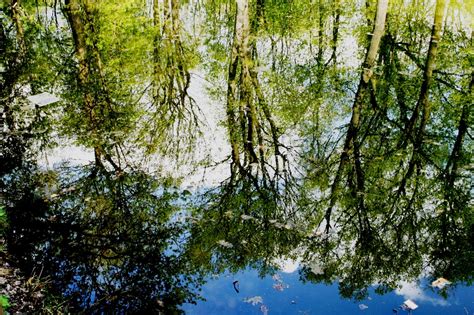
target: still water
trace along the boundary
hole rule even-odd
[[[402,282],[400,288],[383,295],[375,293],[374,286],[369,288],[367,297],[360,300],[341,299],[338,292],[338,283],[328,284],[314,284],[302,282],[298,270],[290,273],[277,272],[274,276],[259,277],[258,273],[253,270],[246,270],[235,274],[223,274],[217,279],[210,279],[203,287],[202,295],[208,300],[194,305],[184,305],[183,310],[189,314],[264,314],[263,304],[268,310],[268,314],[408,314],[400,306],[408,299],[414,300],[419,307],[412,314],[472,314],[474,307],[472,299],[474,292],[473,288],[460,285],[450,290],[449,298],[442,298],[426,279],[410,283]],[[275,275],[283,281],[285,287],[283,291],[275,289],[276,284]],[[235,278],[241,283],[239,293],[234,290],[232,284]]]
[[[474,231],[472,98],[474,85],[472,70],[472,7],[465,1],[355,1],[335,0],[313,1],[141,1],[25,1],[0,4],[0,114],[1,132],[0,171],[2,256],[42,289],[42,311],[96,314],[276,314],[474,314]]]

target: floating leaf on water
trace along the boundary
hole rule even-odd
[[[284,228],[288,230],[290,230],[294,228],[294,225],[292,223],[288,223],[284,225]]]
[[[245,221],[246,220],[251,220],[256,218],[253,217],[248,215],[242,214],[241,217],[241,219]]]
[[[245,303],[249,303],[253,305],[263,304],[263,298],[260,296],[253,296],[255,297],[246,298],[243,300]]]
[[[237,280],[233,282],[233,286],[235,291],[238,293],[240,292],[239,289],[239,281]]]
[[[359,309],[363,311],[364,310],[369,308],[367,305],[363,304],[359,304]]]
[[[46,92],[45,92],[27,97],[28,100],[32,103],[40,107],[42,107],[59,101],[60,99],[54,95]]]
[[[273,288],[278,291],[282,292],[285,288],[285,286],[281,283],[277,283],[273,285]]]
[[[313,235],[311,236],[319,237],[323,235],[323,232],[319,230],[317,230],[311,234]]]
[[[76,187],[75,186],[71,186],[66,188],[65,188],[61,191],[65,193],[76,191],[74,190],[76,190]]]
[[[414,310],[418,308],[418,305],[414,302],[411,300],[409,299],[405,301],[402,305],[402,307],[406,310]]]
[[[218,243],[217,244],[221,245],[223,247],[228,248],[232,248],[234,247],[233,244],[228,242],[224,240],[220,240],[216,242]]]
[[[286,227],[285,226],[284,224],[277,222],[273,224],[275,225],[274,226],[281,229],[282,228]]]
[[[447,285],[451,284],[451,282],[444,278],[441,277],[436,280],[432,282],[432,286],[437,288],[442,289]]]
[[[428,144],[432,144],[438,146],[442,145],[441,144],[440,142],[435,141],[431,139],[426,139],[428,140],[422,141]]]

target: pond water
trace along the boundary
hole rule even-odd
[[[248,195],[245,190],[234,191],[216,190],[192,193],[172,186],[168,187],[142,172],[120,174],[105,172],[94,167],[65,167],[56,173],[40,171],[42,187],[31,175],[40,176],[30,169],[25,173],[12,173],[7,180],[22,183],[7,200],[11,229],[8,238],[9,252],[16,256],[16,264],[27,272],[47,274],[51,287],[67,301],[69,310],[105,313],[119,310],[173,313],[179,310],[191,314],[244,314],[357,313],[409,313],[401,306],[408,300],[417,304],[416,314],[472,313],[474,309],[473,288],[470,284],[470,243],[458,249],[455,243],[448,249],[457,255],[451,256],[430,244],[420,244],[417,252],[413,247],[408,251],[396,242],[392,245],[390,240],[380,232],[366,239],[352,232],[343,239],[338,238],[344,232],[331,230],[327,233],[310,227],[296,215],[285,221],[285,215],[275,211],[274,199],[266,195]],[[443,288],[435,287],[433,281],[445,276],[449,281]],[[56,177],[64,182],[54,188],[52,182]]]
[[[444,298],[432,287],[430,282],[425,279],[415,282],[402,282],[400,288],[383,295],[375,293],[374,286],[369,288],[367,297],[359,300],[339,298],[338,282],[331,284],[315,284],[302,282],[298,271],[287,273],[278,272],[273,275],[261,278],[255,270],[247,270],[236,273],[226,273],[215,279],[210,278],[203,288],[202,295],[207,298],[205,302],[200,302],[196,305],[184,305],[183,310],[188,314],[263,314],[262,305],[266,306],[269,314],[407,314],[409,310],[403,310],[401,306],[408,299],[415,301],[419,307],[413,314],[472,314],[474,309],[473,297],[474,288],[461,285],[451,289],[448,297]],[[274,285],[280,283],[274,279],[276,274],[284,284],[284,291],[276,290]],[[239,281],[240,289],[238,293],[233,288],[232,281]]]
[[[474,314],[474,220],[472,100],[474,81],[472,70],[472,9],[469,4],[445,1],[356,1],[334,0],[308,1],[160,1],[156,0],[96,1],[71,0],[39,3],[25,0],[0,5],[0,121],[1,125],[0,192],[1,259],[20,269],[42,294],[37,310],[52,313],[123,314],[408,314]],[[19,305],[10,305],[9,312],[21,310]],[[9,284],[1,281],[2,291]]]

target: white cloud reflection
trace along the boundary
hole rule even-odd
[[[417,303],[430,303],[436,306],[447,306],[451,305],[447,301],[440,297],[433,297],[426,294],[417,282],[409,282],[403,281],[400,283],[400,287],[395,290],[395,294],[403,296],[405,299],[409,299],[414,301]]]
[[[278,266],[279,270],[284,273],[292,273],[296,271],[299,267],[299,262],[298,260],[294,260],[289,258],[282,257],[275,260],[274,261],[275,265]]]

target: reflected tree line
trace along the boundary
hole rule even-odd
[[[415,280],[429,268],[428,278],[442,276],[455,283],[472,284],[474,253],[474,216],[472,199],[472,113],[473,85],[472,27],[468,4],[449,1],[344,0],[292,1],[253,0],[188,2],[151,0],[103,1],[75,0],[53,1],[10,0],[0,6],[0,89],[2,129],[0,188],[11,226],[4,232],[9,251],[27,274],[36,273],[49,277],[52,292],[63,294],[71,311],[101,312],[118,309],[162,313],[179,312],[179,305],[199,299],[198,290],[208,276],[225,270],[238,271],[250,266],[259,270],[262,276],[276,271],[278,258],[300,259],[302,282],[327,283],[340,280],[340,295],[349,298],[364,298],[370,285],[378,283],[378,293],[392,291],[400,280]],[[146,162],[172,157],[177,164],[194,163],[187,159],[196,149],[205,119],[199,106],[222,106],[222,122],[227,132],[229,173],[219,186],[192,193],[179,187],[179,179],[146,170]],[[36,163],[38,156],[54,146],[57,137],[68,137],[94,153],[94,162],[84,167],[61,166],[49,171]],[[208,91],[215,101],[207,105],[191,95],[192,76],[202,74],[211,84]],[[46,90],[61,97],[60,103],[32,109],[26,97]]]

